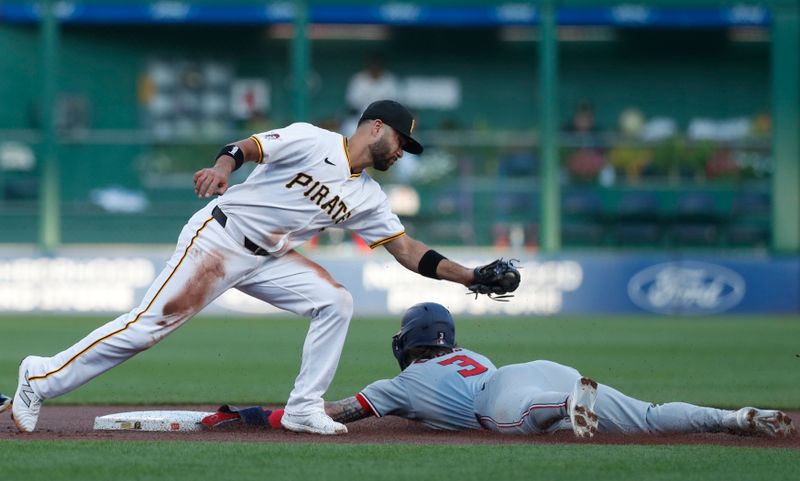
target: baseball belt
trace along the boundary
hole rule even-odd
[[[270,255],[268,251],[261,247],[256,244],[244,235],[243,238],[243,243],[244,247],[250,251],[255,255],[264,256]],[[227,222],[227,217],[225,213],[217,206],[215,206],[212,211],[212,217],[225,229]]]

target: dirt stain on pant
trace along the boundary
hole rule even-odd
[[[157,325],[166,326],[183,319],[190,317],[199,311],[206,304],[207,299],[215,284],[225,276],[225,266],[223,257],[210,254],[206,254],[199,264],[195,273],[186,283],[180,293],[164,305],[163,312],[164,320],[158,321]]]
[[[328,271],[320,265],[308,258],[293,250],[285,254],[292,257],[312,270],[322,279],[336,288],[340,288],[344,289],[344,286],[334,279]]]

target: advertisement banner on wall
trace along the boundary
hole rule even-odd
[[[445,305],[456,315],[515,315],[544,316],[564,314],[575,315],[636,314],[695,316],[718,314],[771,313],[800,314],[800,257],[692,257],[610,254],[548,257],[520,255],[521,285],[510,302],[499,302],[469,294],[465,287],[448,282],[429,279],[408,271],[384,253],[341,255],[315,253],[310,255],[354,296],[356,315],[396,315],[415,303],[431,300]],[[0,313],[122,313],[135,308],[160,270],[167,255],[147,254],[137,255],[0,256]],[[284,312],[232,288],[205,309],[204,313],[235,315],[270,315]],[[493,257],[492,253],[477,251],[473,254],[452,257],[458,262],[471,266],[485,263]]]

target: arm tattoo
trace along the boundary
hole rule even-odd
[[[325,411],[334,420],[341,423],[347,423],[359,420],[370,416],[371,412],[366,411],[361,405],[357,399],[353,396],[339,401],[325,403]]]

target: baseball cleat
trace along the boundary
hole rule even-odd
[[[43,400],[33,391],[28,380],[28,373],[29,365],[35,360],[40,358],[33,356],[28,356],[20,363],[17,388],[12,405],[12,418],[19,431],[24,432],[33,432],[36,426]]]
[[[346,434],[348,431],[345,425],[335,421],[323,412],[317,412],[312,414],[304,416],[300,416],[284,413],[281,422],[282,426],[287,430],[297,432],[325,435],[331,435]]]
[[[743,433],[768,435],[769,437],[784,438],[796,434],[796,430],[793,425],[790,417],[780,411],[774,410],[764,410],[750,407],[746,407],[736,411],[736,419],[738,427]]]
[[[581,438],[589,438],[593,437],[597,430],[598,422],[598,418],[594,411],[594,407],[597,396],[597,383],[589,378],[581,378],[575,382],[575,386],[569,398],[568,405],[568,411],[571,423],[572,429],[576,437]]]
[[[3,395],[5,394],[0,393],[0,413],[4,412],[10,408],[11,404],[11,399],[7,396]]]

